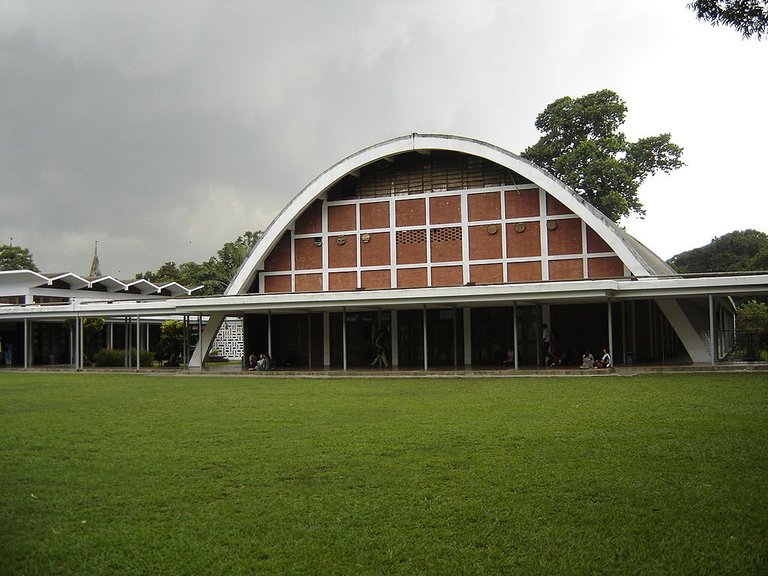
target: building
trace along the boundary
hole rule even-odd
[[[17,317],[28,321],[101,315],[110,317],[170,314],[207,318],[200,344],[190,358],[190,367],[201,367],[225,317],[243,318],[243,354],[268,352],[279,367],[341,369],[379,367],[423,369],[498,366],[509,351],[517,368],[544,365],[549,346],[542,343],[544,324],[556,336],[558,361],[575,364],[587,348],[596,354],[606,347],[618,365],[636,362],[715,364],[731,350],[734,324],[730,296],[768,293],[768,275],[681,277],[654,254],[552,176],[518,156],[490,144],[456,136],[411,134],[366,148],[324,171],[288,203],[267,229],[222,297],[183,297],[154,302],[93,302],[87,307],[69,305],[10,307],[0,310],[0,322]]]

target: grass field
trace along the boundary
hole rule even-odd
[[[630,377],[570,378],[325,380],[101,374],[0,373],[0,574],[154,575],[327,574],[612,574],[768,574],[768,378],[765,374],[651,375]]]

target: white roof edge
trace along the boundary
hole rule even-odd
[[[524,158],[491,144],[479,140],[453,135],[412,133],[367,147],[345,158],[320,174],[292,199],[270,224],[226,290],[225,295],[241,294],[248,288],[256,273],[258,265],[271,251],[294,220],[317,198],[326,190],[345,175],[366,165],[386,157],[411,151],[432,149],[465,153],[486,159],[514,171],[532,182],[550,194],[583,220],[605,241],[634,275],[645,276],[658,273],[629,243],[615,224],[586,202],[562,182]]]

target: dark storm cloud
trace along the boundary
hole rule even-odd
[[[667,179],[654,178],[644,186],[649,223],[672,231],[675,198],[700,222],[707,218],[703,203],[689,200],[707,186],[713,164],[733,185],[733,200],[756,179],[743,166],[758,165],[753,146],[732,126],[749,124],[757,134],[765,131],[765,87],[744,72],[763,60],[759,47],[717,39],[680,8],[658,1],[619,7],[609,0],[524,2],[495,0],[210,2],[190,1],[134,2],[7,0],[0,3],[0,239],[31,248],[41,269],[86,272],[97,239],[103,271],[126,277],[171,261],[203,260],[247,229],[263,229],[288,201],[324,169],[367,145],[412,132],[445,132],[480,138],[518,153],[539,137],[533,125],[536,114],[556,98],[611,87],[627,100],[639,137],[667,131],[686,149],[688,168]],[[706,128],[699,119],[725,98],[706,65],[717,64],[723,86],[740,85],[740,108],[731,110],[728,126],[716,119]],[[706,237],[749,225],[749,214],[721,212],[716,224],[701,227]],[[734,160],[722,160],[716,128],[725,131]],[[678,252],[670,247],[680,236],[652,245],[659,234],[653,231],[650,247]],[[687,57],[685,66],[663,60],[676,52]],[[653,210],[657,198],[665,205]]]

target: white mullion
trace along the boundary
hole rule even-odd
[[[502,190],[500,193],[501,209],[501,220],[502,260],[503,270],[502,279],[503,283],[508,283],[507,248],[507,226],[506,203],[506,191]]]
[[[546,198],[546,191],[540,188],[539,190],[540,230],[541,256],[541,263],[542,281],[546,281],[549,280],[549,274],[548,263],[549,259],[548,250],[548,236],[547,221]]]
[[[394,288],[398,287],[397,278],[397,266],[396,243],[397,226],[396,225],[396,201],[394,196],[389,196],[389,207],[390,225],[389,229],[390,241],[390,277],[391,287]]]
[[[328,255],[328,203],[323,201],[321,208],[321,252],[322,286],[321,291],[329,291],[329,273],[328,268],[329,264]]]
[[[468,201],[468,195],[466,190],[462,190],[460,193],[460,207],[461,213],[460,218],[462,233],[462,261],[463,283],[466,284],[470,282],[469,251],[469,244]]]
[[[431,239],[430,216],[430,200],[429,196],[425,196],[425,224],[424,228],[426,236],[426,259],[427,281],[427,286],[432,287],[431,249]]]
[[[357,288],[362,287],[361,253],[361,247],[360,236],[361,224],[360,203],[357,201],[355,211],[356,223],[354,235],[356,251],[356,274]]]
[[[295,247],[294,230],[290,230],[290,255],[291,263],[290,267],[291,287],[291,292],[296,292],[295,283],[296,270],[295,259]]]
[[[587,242],[587,227],[586,223],[582,219],[581,224],[582,248],[583,272],[583,278],[585,279],[589,278],[588,271],[588,265]]]

